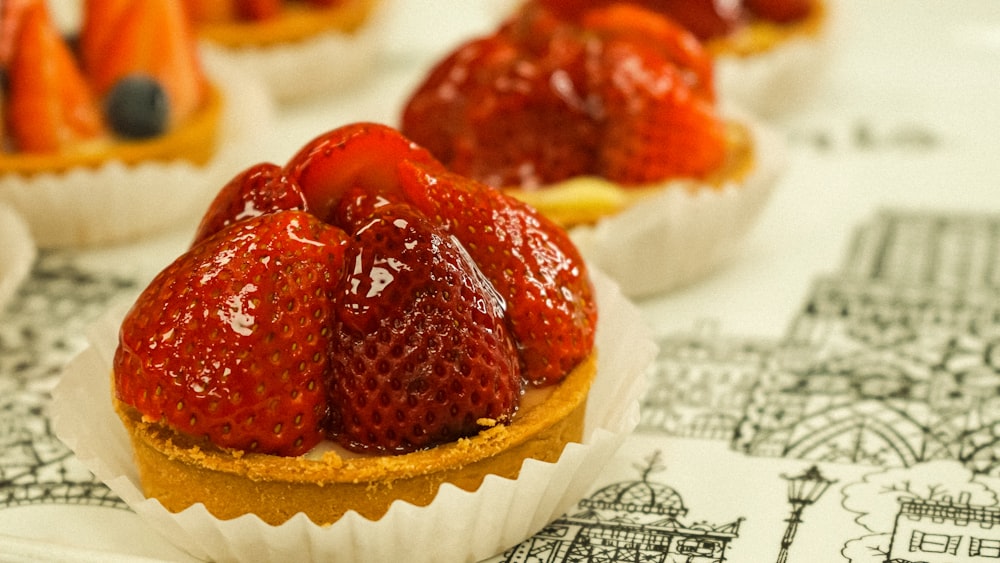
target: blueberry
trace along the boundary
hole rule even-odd
[[[144,139],[159,136],[166,130],[169,116],[169,102],[163,87],[153,78],[142,75],[129,75],[118,81],[106,97],[104,110],[107,123],[117,135],[130,139]]]

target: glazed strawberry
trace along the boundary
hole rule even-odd
[[[584,262],[564,231],[523,203],[495,189],[452,173],[434,173],[418,164],[411,163],[403,168],[405,175],[402,186],[413,205],[445,226],[464,246],[507,303],[507,314],[521,359],[524,376],[533,384],[544,385],[558,382],[590,352],[593,346],[597,312],[593,292]]]
[[[319,136],[308,143],[293,156],[285,167],[289,177],[301,187],[311,211],[322,219],[329,220],[331,214],[347,191],[355,187],[363,188],[373,194],[381,194],[392,197],[398,193],[397,166],[402,160],[412,160],[443,168],[428,152],[386,126],[372,123],[358,123],[341,127]]]
[[[725,124],[717,115],[710,95],[702,90],[700,84],[691,84],[683,68],[664,58],[663,52],[646,42],[613,38],[605,41],[600,67],[608,74],[603,91],[606,118],[601,152],[596,167],[598,175],[626,185],[640,185],[671,177],[704,177],[721,166],[726,156]],[[614,7],[599,13],[609,19],[617,19],[620,12],[635,12],[633,8]]]
[[[535,188],[579,176],[595,175],[623,185],[644,184],[678,176],[704,176],[721,164],[725,149],[722,124],[715,115],[712,61],[696,37],[671,21],[638,6],[616,2],[607,7],[582,9],[574,19],[561,19],[538,3],[529,4],[492,36],[471,41],[440,63],[407,102],[402,118],[402,133],[429,149],[451,170],[497,187]],[[563,10],[576,4],[559,4]]]
[[[237,8],[239,16],[244,19],[257,21],[275,17],[281,10],[282,4],[282,0],[236,0]]]
[[[807,17],[810,13],[812,9],[812,2],[809,0],[745,0],[747,8],[756,16],[764,19],[780,23],[788,23],[801,20]]]
[[[655,68],[673,66],[679,71],[681,81],[698,95],[714,102],[714,69],[711,57],[697,38],[670,18],[651,16],[648,10],[625,3],[616,3],[607,8],[590,10],[580,18],[581,25],[588,31],[600,33],[604,38],[604,42],[627,43],[635,45],[644,52],[639,59],[645,61],[645,67]],[[603,60],[603,68],[621,72],[624,61],[612,60]]]
[[[101,65],[101,61],[114,46],[119,34],[118,26],[122,16],[128,7],[132,0],[87,0],[83,5],[81,29],[79,40],[79,56],[83,69],[87,72],[92,72]]]
[[[86,26],[81,33],[81,45],[93,44],[94,48],[102,48],[99,53],[90,53],[84,57],[88,62],[87,72],[95,90],[101,96],[105,95],[121,80],[130,75],[140,74],[154,78],[166,91],[170,106],[172,122],[176,122],[191,114],[200,106],[205,86],[192,32],[183,7],[175,0],[134,0],[127,3],[113,25],[114,42],[86,37],[91,34],[107,35],[109,30]]]
[[[104,131],[97,103],[68,49],[51,21],[44,4],[36,2],[23,11],[19,34],[8,71],[9,85],[6,102],[7,129],[16,149],[25,152],[54,152],[79,142],[100,136]]]
[[[191,21],[196,22],[213,23],[230,21],[236,17],[236,11],[235,0],[183,0],[186,11]]]
[[[4,0],[0,5],[0,68],[6,68],[10,61],[18,34],[23,14],[29,6],[43,3],[43,0]]]
[[[515,351],[505,326],[503,301],[457,242],[407,205],[382,206],[355,234],[344,258],[348,266],[347,277],[336,299],[336,321],[332,329],[331,436],[347,447],[357,451],[402,453],[476,434],[482,427],[509,421],[518,404],[521,382]]]
[[[124,319],[114,362],[116,398],[135,407],[147,420],[160,421],[192,436],[204,436],[218,446],[279,455],[300,455],[322,440],[327,413],[328,354],[332,308],[329,299],[341,274],[346,234],[301,211],[282,211],[243,221],[222,231],[189,250],[154,279]]]
[[[249,168],[238,174],[220,190],[204,215],[194,236],[194,245],[231,224],[265,214],[283,210],[307,210],[306,202],[300,188],[285,173],[283,167],[270,163],[260,163]]]
[[[745,15],[740,1],[706,0],[630,0],[631,3],[670,18],[703,40],[725,35],[733,31],[741,25]],[[619,0],[533,0],[534,2],[554,11],[562,17],[572,19],[579,19],[587,11],[596,8],[603,8],[624,3]]]
[[[470,41],[437,65],[407,104],[402,119],[402,132],[429,150],[450,168],[494,186],[515,185],[541,185],[586,173],[596,154],[599,129],[592,116],[600,110],[586,96],[586,56],[584,43],[558,35],[549,35],[549,44],[540,47],[554,59],[538,61],[532,53],[525,53],[519,44],[505,34]],[[533,25],[530,29],[518,30],[519,38],[546,37]]]

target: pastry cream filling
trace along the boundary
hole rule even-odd
[[[535,189],[505,188],[505,192],[527,203],[561,226],[567,228],[577,225],[594,223],[604,217],[618,213],[640,201],[667,188],[677,187],[695,191],[707,186],[719,189],[728,183],[741,181],[753,168],[753,146],[750,132],[746,126],[730,120],[726,125],[726,157],[720,169],[704,178],[670,178],[654,183],[631,186],[625,186],[597,176],[579,176]]]
[[[323,440],[312,449],[300,457],[308,460],[321,461],[326,455],[331,453],[341,459],[355,459],[390,454],[375,454],[355,452],[350,450],[331,440]],[[520,399],[518,410],[514,415],[512,421],[517,419],[517,415],[533,408],[541,404],[551,396],[556,386],[551,385],[543,387],[530,387],[525,390]],[[497,425],[496,421],[482,418],[479,422],[483,429]]]

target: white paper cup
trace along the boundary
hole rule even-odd
[[[77,167],[63,172],[38,174],[28,177],[16,174],[0,174],[0,201],[14,208],[26,221],[38,247],[80,247],[129,242],[176,228],[188,222],[195,224],[222,185],[243,168],[272,119],[271,102],[259,82],[224,61],[206,56],[203,61],[210,81],[222,91],[224,107],[216,152],[205,165],[199,166],[183,160],[149,161],[130,166],[114,159],[94,168]]]
[[[352,33],[329,31],[301,41],[265,46],[230,47],[203,41],[203,49],[234,64],[244,71],[259,78],[274,101],[284,105],[316,99],[322,95],[340,92],[358,84],[370,76],[385,43],[385,21],[389,0],[381,0],[360,28]]]
[[[0,312],[15,294],[18,288],[29,275],[37,253],[35,243],[31,237],[27,224],[13,209],[0,203]]]
[[[620,292],[616,285],[598,272],[593,272],[599,307],[597,341],[598,371],[589,396],[582,443],[570,443],[555,464],[527,459],[517,480],[488,476],[478,490],[470,493],[446,483],[431,504],[422,508],[397,500],[382,519],[372,522],[351,511],[331,526],[317,526],[301,513],[279,526],[268,525],[253,514],[226,521],[214,517],[200,504],[172,514],[157,501],[143,495],[128,436],[112,407],[110,385],[112,361],[123,310],[111,312],[90,330],[90,346],[68,365],[53,393],[52,416],[56,434],[74,451],[80,461],[168,540],[196,557],[218,561],[285,561],[289,560],[446,562],[480,560],[499,553],[530,536],[563,513],[582,497],[639,419],[639,400],[645,387],[645,377],[657,350],[637,309]]]
[[[693,180],[675,180],[664,183],[662,190],[618,213],[590,225],[573,228],[569,233],[584,257],[618,282],[625,294],[634,299],[666,292],[697,281],[710,273],[735,254],[764,207],[785,165],[785,143],[778,133],[739,110],[731,110],[724,113],[748,127],[754,147],[754,167],[746,177],[720,187],[692,184]]]
[[[768,51],[746,56],[723,54],[716,57],[714,67],[717,96],[719,100],[736,105],[765,118],[775,118],[803,107],[814,93],[821,87],[823,74],[826,70],[829,51],[828,31],[824,29],[816,36],[799,35],[788,39]]]

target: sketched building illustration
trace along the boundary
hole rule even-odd
[[[641,561],[645,563],[720,563],[726,560],[726,552],[731,541],[737,537],[742,518],[718,526],[704,522],[686,523],[687,510],[680,495],[669,486],[650,480],[650,473],[661,469],[658,451],[641,470],[641,479],[611,484],[578,503],[579,512],[570,512],[552,523],[539,533],[506,552],[501,560],[505,563],[548,563]]]
[[[1000,216],[978,215],[947,216],[885,211],[856,232],[840,272],[816,280],[803,306],[780,340],[770,345],[695,333],[667,340],[662,347],[658,373],[644,403],[641,430],[708,439],[730,439],[734,448],[750,455],[896,467],[937,459],[956,459],[980,474],[1000,474]]]
[[[968,493],[963,493],[956,502],[949,498],[935,500],[906,497],[901,498],[887,561],[891,563],[950,563],[956,561],[1000,561],[1000,507],[970,505]]]
[[[1000,417],[1000,354],[993,351],[1000,342],[1000,259],[1000,217],[946,217],[911,214],[886,214],[858,233],[842,275],[818,280],[805,308],[793,323],[751,398],[750,405],[735,437],[736,447],[752,454],[901,467],[933,459],[956,459],[982,473],[997,473],[1000,438],[993,430]]]
[[[753,341],[721,335],[717,324],[704,323],[689,334],[680,335],[660,342],[660,352],[656,362],[658,375],[643,399],[639,431],[660,432],[682,437],[721,440],[729,440],[746,407],[746,401],[764,366],[764,362],[773,355],[773,343]]]

